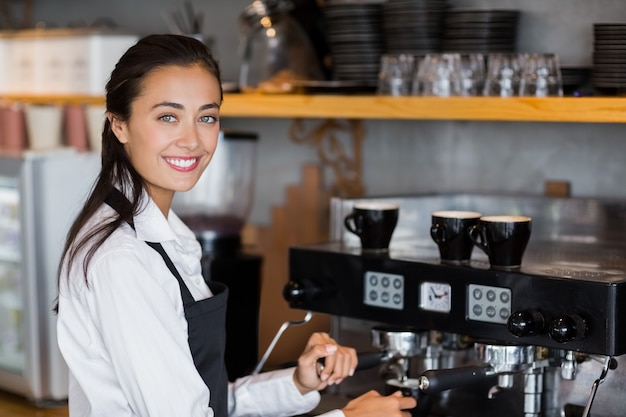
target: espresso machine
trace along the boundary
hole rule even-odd
[[[453,194],[352,199],[332,198],[330,242],[290,247],[288,280],[283,293],[291,308],[331,315],[331,335],[342,344],[354,346],[359,352],[383,351],[379,365],[326,390],[318,411],[340,407],[354,397],[373,388],[384,394],[398,390],[419,400],[412,416],[485,417],[508,415],[515,417],[622,417],[626,411],[625,377],[626,325],[626,201],[610,199],[560,198],[496,195]],[[440,210],[469,210],[485,214],[513,214],[533,217],[532,235],[519,270],[492,269],[485,254],[474,249],[469,265],[442,264],[438,250],[430,235],[431,213]],[[399,219],[388,251],[376,252],[361,251],[359,238],[345,230],[344,220],[356,203],[374,200],[400,205]]]
[[[205,280],[221,282],[229,288],[229,295],[226,319],[226,366],[230,380],[247,375],[252,371],[258,358],[259,318],[262,258],[255,254],[247,253],[242,244],[242,229],[251,210],[255,186],[257,133],[231,130],[222,130],[219,135],[217,148],[209,165],[195,186],[189,191],[175,194],[173,209],[195,234],[202,247],[202,269]]]

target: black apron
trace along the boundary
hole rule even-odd
[[[179,282],[185,317],[188,324],[188,341],[193,358],[195,366],[210,391],[210,400],[209,404],[217,417],[226,417],[228,413],[227,403],[228,389],[228,378],[224,358],[225,352],[226,332],[225,328],[228,288],[222,284],[214,281],[208,284],[214,296],[203,300],[195,301],[174,265],[160,243],[156,242],[145,242],[160,254],[169,270]],[[121,199],[125,197],[115,188],[112,193],[106,198],[106,203],[116,210]]]

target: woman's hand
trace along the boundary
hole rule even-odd
[[[346,417],[410,417],[410,411],[405,411],[416,407],[417,403],[415,398],[408,396],[404,397],[400,391],[387,396],[382,396],[377,392],[372,390],[350,401],[342,410]]]
[[[311,335],[303,352],[298,359],[298,364],[294,374],[294,382],[299,390],[303,395],[311,391],[323,389],[329,385],[338,384],[346,377],[353,375],[358,362],[356,352],[353,348],[346,347],[340,345],[326,333],[320,332]],[[324,366],[318,365],[318,359],[323,359]]]

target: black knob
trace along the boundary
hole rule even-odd
[[[292,306],[298,306],[312,301],[314,297],[315,297],[321,293],[321,289],[319,287],[308,280],[304,280],[300,282],[289,281],[283,289],[283,296],[288,303]]]
[[[303,301],[305,297],[306,290],[299,282],[289,281],[283,289],[283,296],[285,300],[291,303],[294,302]]]
[[[517,337],[533,336],[543,332],[545,325],[545,321],[543,315],[538,310],[526,310],[515,312],[508,318],[507,326],[510,333]]]
[[[550,337],[555,341],[559,343],[565,343],[571,341],[583,339],[586,335],[588,330],[586,321],[583,318],[576,314],[557,317],[550,325],[549,332]]]

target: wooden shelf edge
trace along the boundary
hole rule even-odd
[[[269,94],[225,94],[221,115],[227,117],[302,118],[318,118],[412,120],[447,120],[557,122],[626,123],[626,98],[604,97],[563,97],[545,98],[523,97],[506,98],[492,97],[389,97],[372,95],[364,96]]]
[[[598,123],[626,123],[626,97],[559,97],[545,98],[523,97],[506,98],[492,97],[395,97],[371,95],[356,95],[352,96],[330,95],[270,94],[241,94],[229,93],[224,95],[221,113],[222,117],[249,118],[364,119],[395,120],[455,120],[476,121]],[[78,104],[89,105],[102,105],[106,102],[103,96],[77,95],[33,95],[29,96],[5,95],[0,97],[3,102]]]
[[[101,95],[59,95],[48,94],[44,95],[4,95],[0,96],[0,101],[6,103],[42,104],[51,104],[86,105],[104,105],[106,99]]]

